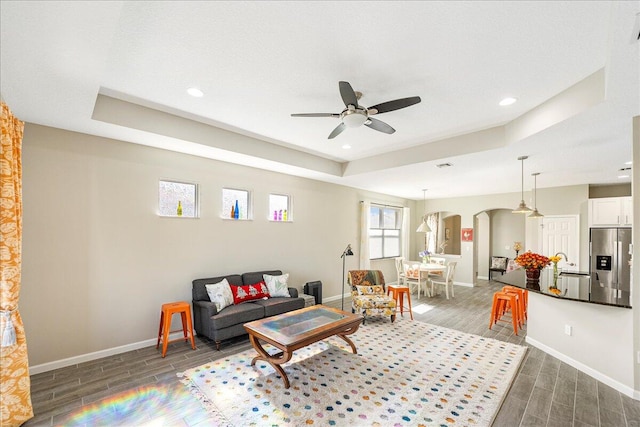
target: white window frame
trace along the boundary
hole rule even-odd
[[[269,193],[268,204],[268,215],[267,217],[269,221],[274,222],[293,222],[292,196],[286,194],[278,193]],[[287,198],[286,221],[284,218],[280,219],[275,218],[272,205],[271,204],[271,196],[285,197]],[[277,216],[280,218],[280,215]]]
[[[403,235],[402,224],[403,208],[401,207],[391,206],[371,203],[369,210],[369,218],[371,218],[371,213],[372,209],[380,209],[381,213],[378,224],[374,224],[370,222],[368,231],[369,245],[369,259],[374,260],[389,259],[399,257],[402,253]],[[388,209],[396,211],[396,215],[395,228],[384,227],[384,209]],[[385,239],[398,239],[398,253],[396,254],[385,256]],[[373,257],[371,247],[372,243],[380,240],[382,251],[381,257]],[[385,230],[393,230],[394,234],[397,232],[397,236],[385,236]],[[380,236],[380,231],[382,232]]]
[[[225,205],[225,191],[230,191],[243,192],[247,194],[246,204],[245,211],[246,212],[244,216],[237,219],[239,221],[247,221],[253,219],[253,195],[251,190],[244,189],[238,188],[227,187],[223,187],[221,191],[221,218],[229,220],[237,220],[230,216],[231,207]],[[241,213],[244,210],[240,209]]]
[[[171,179],[165,179],[161,178],[158,182],[158,208],[157,212],[158,216],[166,218],[174,218],[199,219],[199,184],[193,182]],[[194,187],[194,209],[193,216],[185,215],[177,216],[177,202],[175,203],[176,207],[176,210],[174,214],[164,213],[161,212],[162,197],[161,190],[161,186],[163,182],[168,183],[185,185]],[[184,212],[185,207],[183,203],[182,208]]]

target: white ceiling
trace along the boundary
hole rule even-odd
[[[531,189],[535,171],[539,188],[565,185],[630,183],[630,178],[617,178],[632,156],[631,117],[640,114],[640,85],[639,2],[556,1],[552,2],[370,2],[239,2],[115,2],[1,1],[0,95],[18,117],[24,121],[234,162],[408,198],[422,199],[425,187],[428,199],[521,191],[521,165],[517,158],[525,154],[525,190]],[[375,116],[397,129],[392,136],[364,127],[348,129],[332,141],[326,138],[339,123],[337,118],[293,118],[290,113],[340,112],[344,107],[337,86],[342,79],[364,94],[359,103],[368,106],[399,98],[421,96],[421,104]],[[196,99],[185,93],[189,86],[199,87],[206,95]],[[497,106],[504,96],[515,96],[519,102],[509,107]],[[435,167],[445,161],[454,165],[448,168]]]

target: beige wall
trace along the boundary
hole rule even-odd
[[[306,281],[322,280],[324,298],[340,298],[343,262],[339,256],[349,242],[357,255],[359,251],[359,201],[364,199],[406,206],[414,204],[403,199],[295,177],[62,130],[27,124],[23,144],[23,185],[24,207],[23,269],[20,305],[28,339],[30,366],[39,365],[152,339],[157,331],[161,303],[180,300],[191,301],[191,280],[198,278],[266,269],[280,269],[291,274],[289,282],[300,290]],[[200,219],[161,218],[157,216],[158,182],[160,178],[200,183]],[[236,221],[220,219],[222,186],[253,190],[254,221]],[[293,195],[294,223],[275,223],[266,221],[269,192]],[[394,261],[372,263],[374,268],[381,268],[389,281],[395,280]],[[358,256],[346,259],[346,269],[358,269]]]

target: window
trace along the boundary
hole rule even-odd
[[[198,214],[197,197],[197,184],[187,183],[173,181],[159,180],[159,205],[158,214],[161,216],[171,217],[196,218]]]
[[[251,212],[250,195],[250,191],[244,190],[222,188],[222,211],[221,215],[223,218],[234,219],[241,219],[246,220],[252,218]]]
[[[270,221],[277,221],[288,222],[292,221],[291,199],[290,196],[277,194],[269,194],[269,213],[268,217]]]
[[[369,249],[370,259],[377,259],[384,258],[399,257],[401,252],[401,237],[402,209],[400,208],[382,206],[372,204],[370,210]]]

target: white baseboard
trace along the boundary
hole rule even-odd
[[[459,282],[454,281],[454,285],[466,287],[474,287],[474,285],[473,283]]]
[[[482,276],[478,275],[477,278],[478,279],[486,280],[490,280],[488,276]]]
[[[151,346],[157,343],[157,338],[151,339],[98,351],[42,364],[29,367],[29,374],[32,375],[41,373],[77,364],[131,351]],[[182,331],[169,334],[169,340],[183,338]]]
[[[541,343],[534,339],[527,337],[526,342],[539,349],[553,356],[567,364],[583,372],[601,382],[636,400],[640,400],[640,390],[636,390],[611,378],[592,368],[561,353],[556,350]]]

